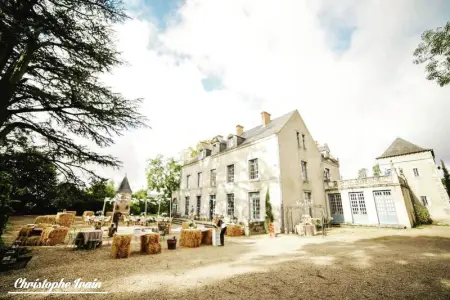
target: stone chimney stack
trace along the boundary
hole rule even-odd
[[[262,112],[261,114],[262,118],[262,125],[265,126],[269,124],[270,122],[270,114],[266,112]]]
[[[241,136],[244,130],[244,127],[240,125],[236,125],[236,134],[237,136]]]

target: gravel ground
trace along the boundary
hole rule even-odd
[[[327,237],[312,237],[302,238],[292,235],[285,235],[275,238],[264,236],[226,238],[226,247],[203,246],[196,249],[178,248],[174,251],[167,251],[167,243],[162,243],[164,253],[157,255],[142,255],[136,252],[129,259],[115,260],[109,258],[110,246],[106,245],[94,251],[72,251],[62,246],[54,247],[33,247],[33,258],[25,269],[0,274],[0,297],[18,299],[41,298],[89,299],[268,299],[450,299],[450,227],[430,227],[418,229],[404,230],[368,228],[333,228]],[[14,281],[19,278],[26,278],[28,282],[38,279],[59,282],[63,277],[66,282],[81,278],[83,282],[96,279],[102,283],[101,288],[92,291],[107,291],[106,295],[8,295],[7,291],[14,291]],[[10,234],[15,235],[19,225],[30,223],[33,219],[13,218],[13,229]],[[133,249],[139,249],[136,242]]]

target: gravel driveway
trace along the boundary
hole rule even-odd
[[[225,247],[202,246],[196,249],[177,248],[174,252],[167,250],[167,245],[163,242],[163,253],[158,255],[142,255],[134,252],[129,259],[115,260],[109,258],[110,246],[106,245],[94,251],[73,251],[64,247],[33,247],[33,258],[26,269],[0,274],[0,297],[7,297],[7,291],[15,291],[14,284],[16,279],[59,281],[72,281],[80,277],[83,281],[97,280],[103,284],[99,290],[108,292],[108,295],[33,295],[34,298],[94,299],[446,299],[450,299],[450,227],[426,227],[409,230],[350,228],[333,228],[327,237],[312,237],[302,238],[292,235],[286,235],[275,238],[263,236],[227,238]],[[30,295],[8,295],[15,299],[31,299]]]

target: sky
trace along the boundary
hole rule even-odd
[[[219,134],[225,136],[234,132],[237,124],[244,125],[244,131],[260,124],[262,111],[268,111],[274,118],[297,109],[315,140],[329,145],[333,156],[339,158],[341,174],[344,179],[355,178],[360,167],[371,170],[377,156],[381,155],[396,137],[401,137],[421,147],[434,149],[437,162],[442,159],[450,164],[450,144],[446,139],[450,134],[450,121],[447,115],[450,108],[450,87],[441,87],[425,79],[424,65],[413,65],[413,53],[423,31],[444,25],[449,20],[450,2],[435,0],[424,1],[406,0],[387,1],[315,0],[246,0],[236,1],[202,0],[124,0],[130,20],[116,26],[117,47],[128,64],[103,77],[105,83],[128,98],[144,98],[140,112],[148,117],[151,129],[129,131],[117,139],[113,147],[103,150],[119,158],[124,163],[121,170],[99,169],[99,174],[111,178],[118,184],[126,173],[134,191],[146,186],[145,172],[147,159],[157,155],[178,156],[183,149]]]

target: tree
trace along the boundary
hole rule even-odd
[[[446,189],[449,196],[450,196],[450,175],[446,166],[442,159],[441,161],[441,164],[443,172],[443,184]]]
[[[174,191],[178,190],[180,186],[181,166],[172,158],[166,158],[162,155],[158,155],[154,158],[148,160],[148,164],[146,172],[148,188],[159,193],[163,193],[163,205],[165,206],[168,199],[170,200]]]
[[[425,69],[427,73],[427,79],[429,80],[436,81],[441,87],[450,83],[450,22],[449,22],[443,27],[438,27],[437,29],[425,31],[422,35],[422,41],[414,51],[414,55],[416,58],[414,61],[415,64],[427,63]]]
[[[269,226],[274,220],[273,214],[272,211],[272,207],[270,201],[270,199],[269,188],[266,193],[265,204],[266,215],[265,218],[265,229],[266,233],[269,233]]]
[[[359,170],[358,173],[358,179],[367,178],[367,169],[365,168],[363,168]]]
[[[0,248],[4,247],[3,246],[2,236],[6,228],[8,221],[10,213],[13,211],[11,206],[12,200],[11,202],[12,182],[12,176],[6,172],[0,171],[0,178],[3,180],[0,180]]]
[[[373,176],[375,177],[379,177],[381,174],[381,172],[379,164],[375,164],[377,165],[374,165],[372,169],[373,171]]]
[[[123,64],[115,47],[113,26],[127,19],[120,0],[2,0],[0,7],[0,145],[15,144],[19,136],[30,136],[34,145],[39,145],[44,158],[69,180],[79,180],[72,168],[78,168],[94,177],[98,177],[93,171],[87,168],[87,164],[94,163],[107,167],[118,167],[121,161],[114,157],[93,152],[73,137],[89,139],[102,148],[114,143],[114,135],[121,135],[123,131],[132,128],[146,127],[145,118],[137,110],[142,99],[129,100],[114,92],[100,81],[99,75]]]

